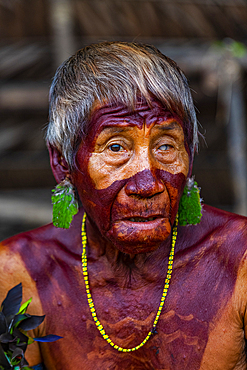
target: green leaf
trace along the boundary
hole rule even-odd
[[[34,343],[34,339],[32,337],[28,336],[28,343],[27,344],[29,345],[33,343]]]
[[[38,326],[44,321],[45,315],[41,316],[37,316],[33,315],[28,318],[20,323],[18,327],[18,328],[23,330],[26,331],[34,329]]]
[[[17,342],[19,338],[19,343],[16,344],[20,345],[20,341],[21,342],[27,343],[28,339],[27,335],[26,335],[25,331],[22,330],[18,328],[14,328],[13,333],[14,336],[18,338],[17,340]]]
[[[26,314],[20,314],[19,316],[19,314],[15,316],[13,323],[13,328],[16,328],[22,321],[27,319],[30,318],[30,315]]]
[[[29,305],[32,301],[32,298],[29,299],[29,300],[22,304],[18,313],[19,314],[24,314],[26,312]]]
[[[55,335],[49,334],[50,335],[45,335],[47,336],[33,338],[34,341],[41,342],[53,342],[63,338],[63,337]]]
[[[231,45],[230,49],[234,57],[238,58],[242,58],[246,54],[247,50],[246,46],[242,43],[241,42],[233,41]]]
[[[219,51],[224,53],[225,52],[230,53],[230,55],[236,58],[241,58],[245,56],[247,52],[247,48],[245,44],[228,38],[221,41],[219,41],[213,42],[213,46]]]
[[[53,191],[54,195],[53,194],[51,198],[53,206],[53,222],[54,226],[67,229],[69,228],[72,221],[73,217],[78,211],[78,205],[72,185],[66,180],[63,180],[64,185],[57,185]]]
[[[8,333],[3,333],[5,334],[1,334],[0,337],[0,343],[6,343],[13,342],[15,338],[12,334]]]
[[[179,224],[182,226],[191,225],[195,225],[199,223],[201,219],[202,214],[201,211],[200,194],[199,189],[196,182],[194,182],[194,183],[190,188],[186,185],[182,196],[180,200],[178,212],[179,218]]]
[[[16,359],[16,361],[20,361],[21,359],[24,355],[24,353],[22,349],[17,347],[16,347],[12,354],[12,359],[11,359],[12,361]]]
[[[4,315],[1,311],[0,314],[0,335],[6,332],[7,330],[7,323]]]
[[[0,369],[2,365],[3,370],[4,369],[10,369],[10,367],[9,362],[3,350],[1,344],[0,347]]]
[[[8,291],[7,295],[3,302],[2,303],[1,308],[2,306],[2,311],[6,318],[6,316],[9,316],[14,315],[19,311],[22,299],[22,284],[20,283]]]

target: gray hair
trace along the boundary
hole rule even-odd
[[[47,144],[58,148],[72,170],[74,166],[75,156],[90,118],[95,102],[117,104],[121,103],[133,110],[139,96],[143,97],[151,105],[151,99],[156,98],[170,111],[178,115],[183,121],[186,141],[189,147],[192,157],[198,142],[198,132],[196,116],[193,102],[186,78],[175,62],[162,54],[159,50],[152,46],[141,44],[121,42],[105,42],[97,44],[92,44],[80,50],[63,63],[57,70],[50,91],[49,123],[47,131]]]

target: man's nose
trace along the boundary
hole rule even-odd
[[[149,198],[154,196],[155,195],[163,192],[165,188],[165,186],[161,179],[158,178],[156,174],[152,173],[150,169],[146,169],[142,171],[137,173],[132,177],[130,178],[125,186],[125,191],[128,196],[138,196],[144,198]]]

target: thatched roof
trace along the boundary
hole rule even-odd
[[[95,39],[116,38],[135,38],[139,39],[148,38],[220,38],[229,37],[239,40],[247,40],[247,2],[243,0],[103,0],[34,0],[0,0],[0,39],[11,37],[42,37],[49,38],[52,32],[51,22],[54,3],[60,3],[60,10],[64,6],[65,12],[71,11],[73,32],[80,37]],[[62,11],[59,17],[63,17]]]
[[[84,36],[95,36],[104,38],[110,36],[134,37],[190,38],[220,38],[229,37],[239,39],[247,38],[247,3],[243,0],[226,0],[224,1],[202,0],[95,0],[87,1],[75,0],[74,5],[76,12],[76,18],[80,29],[80,33]]]

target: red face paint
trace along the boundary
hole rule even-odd
[[[186,180],[185,176],[181,173],[174,175],[164,171],[156,170],[153,175],[150,170],[145,170],[131,178],[114,182],[109,188],[98,190],[92,187],[85,189],[85,186],[80,196],[85,210],[91,222],[95,223],[101,234],[109,240],[123,252],[128,253],[138,253],[149,252],[156,248],[169,236],[177,212],[179,199]],[[162,184],[163,189],[161,193],[157,193],[150,197],[150,193],[154,193],[158,183]],[[136,197],[135,194],[139,195],[142,199]],[[139,219],[143,219],[143,222],[138,222]]]
[[[158,102],[154,102],[154,106],[151,110],[146,104],[138,104],[134,112],[130,113],[126,107],[120,106],[115,107],[105,106],[98,109],[93,115],[87,138],[82,144],[77,155],[77,170],[73,173],[74,182],[86,212],[90,220],[97,228],[101,235],[123,252],[128,253],[138,253],[149,252],[157,248],[170,234],[177,210],[179,201],[188,171],[188,155],[184,145],[184,138],[180,123],[166,110]],[[117,153],[109,149],[109,146],[117,146]]]

